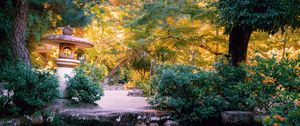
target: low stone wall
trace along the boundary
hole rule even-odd
[[[100,106],[87,104],[80,104],[75,106],[70,100],[62,99],[58,99],[49,107],[45,109],[46,112],[50,112],[55,114],[64,126],[179,126],[179,124],[171,119],[171,112],[166,111],[152,110],[112,110],[102,109]],[[254,114],[250,112],[236,111],[225,111],[221,113],[222,121],[222,126],[260,126],[264,116]],[[5,125],[17,126],[21,126],[26,123],[30,122],[37,125],[43,125],[43,123],[49,124],[49,120],[44,117],[40,116],[23,116],[19,118],[7,119],[0,119],[0,126]],[[210,123],[204,124],[201,126],[218,126],[213,124],[214,122]],[[213,121],[217,121],[214,118]]]
[[[68,111],[66,111],[61,113],[60,112],[59,116],[66,124],[80,126],[84,125],[95,126],[146,126],[151,125],[153,126],[158,125],[171,124],[170,121],[170,117],[167,113],[147,112],[99,112],[94,114],[90,113],[91,114],[84,114],[76,112]],[[176,126],[174,125],[167,125],[170,126]],[[174,124],[176,123],[171,123]]]
[[[62,120],[65,124],[63,125],[78,126],[134,126],[150,126],[148,125],[155,126],[178,126],[178,123],[171,121],[170,117],[171,113],[166,111],[152,110],[142,110],[144,109],[138,110],[113,110],[103,109],[97,105],[84,104],[74,105],[70,100],[59,99],[54,102],[51,106],[47,108],[47,111],[51,111],[56,113],[60,120]]]
[[[222,121],[222,123],[226,126],[260,126],[262,123],[264,116],[260,115],[257,115],[251,112],[243,111],[225,111],[221,113]]]

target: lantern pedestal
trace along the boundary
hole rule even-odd
[[[71,77],[75,76],[74,75],[74,71],[73,73],[74,68],[64,67],[58,67],[56,70],[56,75],[58,76],[59,82],[60,98],[68,98],[68,96],[66,90],[65,90],[67,86],[66,82],[68,78],[65,78],[65,75],[67,75]]]
[[[78,66],[80,62],[81,61],[67,58],[55,58],[54,60],[58,66],[57,71],[56,69],[56,74],[59,78],[59,86],[60,94],[60,98],[69,98],[69,97],[66,91],[67,84],[66,82],[68,78],[65,78],[65,75],[67,75],[71,77],[73,77],[75,74],[73,70],[74,70],[74,67]]]

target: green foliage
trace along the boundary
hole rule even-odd
[[[270,112],[269,116],[265,117],[264,122],[263,122],[265,126],[273,126],[277,124],[277,125],[284,126],[298,126],[300,123],[300,105],[299,101],[288,101],[288,104],[286,104],[279,106],[273,107]]]
[[[148,71],[150,70],[150,66],[151,64],[150,59],[145,56],[141,56],[143,57],[139,57],[134,60],[132,64],[132,68],[135,70],[139,70]]]
[[[6,64],[6,66],[1,70],[1,74],[0,79],[8,83],[6,84],[6,88],[9,92],[13,91],[13,94],[7,98],[12,102],[6,102],[5,106],[9,106],[8,110],[16,114],[22,114],[20,113],[28,114],[32,113],[37,110],[39,110],[46,106],[59,96],[59,94],[57,77],[51,72],[44,70],[37,69],[31,68],[23,64],[19,63],[15,65],[10,64]]]
[[[141,80],[136,80],[134,83],[135,87],[137,87],[139,89],[143,90],[143,95],[148,97],[152,95],[153,93],[151,85],[149,82],[149,80],[143,80],[139,79]]]
[[[174,117],[181,122],[197,122],[207,118],[212,117],[219,116],[219,112],[228,106],[228,104],[222,96],[215,91],[215,87],[221,80],[217,77],[215,72],[206,72],[196,67],[188,66],[178,66],[164,66],[159,69],[156,75],[152,79],[152,83],[155,88],[156,86],[157,93],[151,101],[151,103],[160,107],[165,107],[175,111]]]
[[[100,100],[103,95],[103,91],[99,84],[99,83],[96,82],[92,80],[92,78],[88,76],[82,67],[78,67],[74,69],[75,74],[74,77],[71,77],[67,76],[69,80],[67,82],[68,86],[67,86],[66,90],[69,96],[72,97],[79,98],[77,99],[81,102],[88,103],[92,103],[96,101],[96,100]]]
[[[59,21],[57,25],[59,26],[63,26],[70,25],[73,27],[81,27],[86,25],[91,22],[91,20],[94,15],[89,11],[88,12],[88,7],[93,6],[91,5],[98,4],[91,1],[72,0],[59,1],[61,0],[53,0],[48,3],[52,6],[50,6],[49,10],[55,14],[60,15],[62,19],[62,20]]]
[[[128,68],[124,68],[123,71],[123,73],[121,77],[121,81],[124,83],[130,82],[129,81],[131,78],[130,74],[130,70]]]
[[[297,59],[284,59],[278,62],[275,56],[272,58],[266,59],[259,57],[255,57],[256,65],[249,66],[249,74],[247,75],[249,79],[247,82],[252,91],[252,92],[249,98],[256,106],[260,111],[265,113],[269,115],[265,120],[264,124],[268,126],[275,125],[290,126],[299,125],[300,109],[300,105],[299,101],[300,97],[300,86],[299,88],[300,80],[300,71],[299,67],[300,61],[300,57]]]
[[[261,1],[253,0],[220,0],[214,3],[217,9],[218,14],[217,19],[218,17],[218,24],[225,27],[227,31],[231,31],[235,27],[247,27],[252,29],[255,31],[264,31],[273,34],[280,30],[284,30],[290,26],[295,29],[300,26],[299,16],[300,14],[300,0],[259,0]]]
[[[104,79],[106,70],[106,67],[103,65],[98,65],[94,63],[95,64],[85,63],[81,63],[79,67],[80,67],[84,70],[86,75],[90,77],[93,81],[98,82],[99,82]]]
[[[222,63],[219,63],[216,67],[218,75],[222,81],[219,83],[217,87],[215,87],[215,91],[219,92],[228,103],[229,103],[228,108],[225,109],[228,110],[253,110],[255,105],[251,104],[253,102],[248,99],[250,97],[251,91],[249,88],[249,84],[245,84],[246,75],[246,71],[244,67],[245,66],[236,67],[230,66],[226,64]]]
[[[175,118],[184,123],[191,121],[200,121],[209,117],[218,116],[222,110],[233,110],[256,111],[267,114],[274,115],[278,114],[287,120],[283,123],[291,125],[299,123],[297,121],[299,113],[299,102],[300,96],[299,91],[300,77],[300,73],[299,69],[300,59],[285,59],[277,62],[275,58],[269,58],[265,59],[260,57],[254,59],[255,65],[232,67],[221,63],[217,65],[217,71],[202,70],[196,67],[188,66],[179,66],[175,65],[165,66],[160,66],[151,80],[152,85],[157,93],[153,97],[151,103],[160,107],[167,108],[175,111]]]
[[[255,60],[257,62],[256,65],[250,66],[248,68],[248,76],[249,80],[245,83],[249,85],[250,90],[252,90],[250,98],[251,100],[256,102],[256,107],[265,112],[269,112],[270,108],[277,104],[284,104],[282,105],[288,104],[284,102],[292,101],[300,97],[300,93],[299,95],[300,89],[299,85],[300,83],[300,75],[299,77],[300,72],[299,70],[300,58],[296,59],[285,59],[281,61],[276,61],[276,57],[265,59],[260,57],[256,57]]]

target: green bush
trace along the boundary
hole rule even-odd
[[[175,112],[174,116],[177,120],[186,124],[189,123],[195,123],[200,121],[206,118],[219,116],[220,111],[229,106],[222,96],[215,91],[215,88],[221,80],[217,75],[216,77],[217,72],[209,71],[206,72],[196,67],[188,66],[174,66],[164,66],[158,69],[157,73],[153,76],[152,81],[152,86],[156,88],[157,94],[151,99],[150,103],[159,107],[167,108]]]
[[[74,69],[75,74],[74,77],[68,77],[69,79],[67,82],[67,86],[66,90],[69,96],[72,97],[78,98],[80,102],[88,103],[92,103],[96,101],[96,100],[100,100],[103,95],[103,91],[99,84],[91,79],[92,78],[87,75],[82,67],[78,67]]]
[[[100,65],[87,63],[81,63],[79,67],[81,67],[85,72],[85,74],[89,76],[93,81],[98,82],[104,79],[105,75],[106,69],[104,65]]]
[[[221,80],[215,87],[214,90],[218,93],[228,102],[228,107],[224,110],[241,110],[241,111],[245,110],[250,111],[254,110],[255,105],[249,98],[251,94],[253,89],[250,88],[250,84],[249,83],[245,83],[247,80],[247,75],[246,77],[247,72],[245,66],[233,67],[226,64],[224,64],[220,63],[216,68],[218,73],[214,76],[218,76]]]
[[[285,59],[281,61],[276,61],[276,57],[265,59],[260,57],[256,57],[255,60],[256,65],[248,66],[248,76],[249,80],[245,83],[249,85],[249,86],[252,91],[249,100],[253,101],[257,109],[264,113],[268,113],[271,108],[279,104],[285,106],[286,102],[292,101],[299,98],[300,86],[300,72],[299,70],[300,58],[295,60]]]
[[[248,76],[249,80],[247,82],[250,86],[252,92],[249,98],[254,103],[257,110],[264,113],[269,115],[265,121],[265,125],[269,126],[273,125],[290,126],[295,126],[300,124],[300,88],[300,57],[297,59],[286,59],[279,61],[274,57],[266,59],[259,57],[255,58],[256,65],[248,66]]]
[[[280,106],[275,106],[270,109],[270,111],[269,116],[265,117],[264,122],[263,122],[265,126],[272,126],[276,125],[285,126],[299,126],[300,122],[300,102],[298,101],[293,101],[295,102],[289,101],[285,104]]]
[[[136,83],[134,85],[139,89],[143,90],[143,95],[145,96],[149,96],[153,93],[151,88],[151,84],[149,84],[149,80],[137,80],[133,83]]]
[[[57,78],[53,73],[46,70],[35,69],[21,63],[15,65],[11,64],[7,64],[2,68],[0,80],[2,80],[9,83],[5,85],[7,90],[14,93],[9,97],[1,97],[7,99],[5,101],[10,100],[9,110],[16,114],[30,114],[36,111],[41,109],[46,106],[58,97],[59,93],[58,86],[59,86]]]
[[[175,111],[174,117],[180,121],[186,123],[190,121],[198,122],[206,118],[217,116],[224,110],[240,110],[261,112],[272,116],[285,118],[285,121],[281,121],[281,124],[290,125],[299,124],[299,120],[300,78],[300,71],[299,66],[300,62],[300,58],[295,60],[285,59],[277,62],[275,58],[269,58],[265,59],[257,56],[253,61],[254,65],[236,67],[232,67],[225,64],[218,64],[215,70],[208,70],[204,71],[199,68],[190,66],[181,66],[173,65],[156,67],[156,73],[151,79],[151,83],[154,89],[157,93],[152,97],[151,104]],[[270,118],[268,124],[279,123],[277,118]],[[295,102],[299,103],[296,106]]]

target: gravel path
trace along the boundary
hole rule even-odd
[[[104,95],[101,99],[101,100],[96,102],[102,109],[107,110],[111,110],[130,111],[136,111],[147,110],[151,109],[150,105],[148,104],[146,100],[148,98],[144,97],[135,97],[127,96],[127,95],[129,91],[119,90],[104,90]]]

